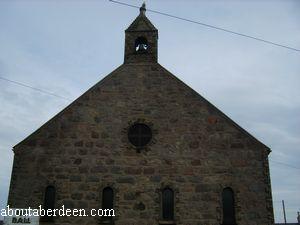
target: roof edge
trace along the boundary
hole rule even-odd
[[[164,67],[158,63],[161,67],[163,69],[170,75],[172,76],[179,82],[185,86],[189,88],[199,97],[204,100],[205,103],[211,106],[217,111],[235,127],[243,133],[250,137],[251,138],[256,142],[262,146],[267,152],[269,154],[271,151],[270,147],[269,147],[263,143],[247,131],[239,125],[233,120],[219,109],[217,107],[202,96],[196,91],[173,74]]]
[[[139,14],[134,20],[128,27],[125,31],[126,32],[142,31],[143,30],[139,30],[134,27],[141,21],[144,21],[149,28],[150,29],[145,31],[158,31],[158,30],[151,22],[147,17],[146,15]]]
[[[64,113],[64,112],[75,104],[79,99],[84,97],[85,95],[86,94],[98,85],[104,82],[109,77],[114,73],[120,69],[124,64],[123,64],[119,66],[114,70],[108,74],[102,79],[95,84],[74,100],[68,105],[59,112],[54,116],[43,124],[33,132],[22,140],[22,141],[13,146],[12,151],[15,152],[17,148],[29,139],[34,135],[40,130],[46,126],[50,123],[60,115]]]

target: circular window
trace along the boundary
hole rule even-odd
[[[145,124],[141,123],[135,123],[129,128],[128,133],[128,138],[130,142],[130,143],[139,148],[143,147],[149,143],[151,141],[152,137],[152,132],[150,127]]]

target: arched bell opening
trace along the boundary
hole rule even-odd
[[[135,41],[135,52],[140,53],[144,53],[148,52],[148,47],[149,47],[147,39],[144,37],[138,37]]]

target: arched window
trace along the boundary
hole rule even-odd
[[[114,197],[113,190],[111,187],[106,187],[103,189],[102,196],[102,207],[103,211],[105,209],[113,209],[113,201]],[[102,218],[105,220],[110,220],[108,221],[112,220],[112,216],[106,216]]]
[[[138,52],[142,53],[147,52],[148,48],[148,42],[146,38],[142,37],[138,37],[135,41],[135,51]]]
[[[45,190],[44,201],[43,210],[44,208],[45,212],[49,209],[54,210],[55,206],[55,199],[56,191],[54,186],[50,185],[48,186],[47,186]],[[40,219],[43,221],[46,222],[52,222],[53,220],[53,216],[49,216],[46,215]]]
[[[165,220],[174,220],[174,193],[172,189],[170,188],[164,188],[162,192],[162,219]]]
[[[235,214],[235,210],[234,195],[233,191],[231,188],[227,187],[228,188],[224,188],[222,194],[223,215],[223,221],[222,225],[236,225]]]

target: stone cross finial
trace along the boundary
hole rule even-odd
[[[145,0],[140,8],[140,14],[145,15],[146,9],[146,7]]]

